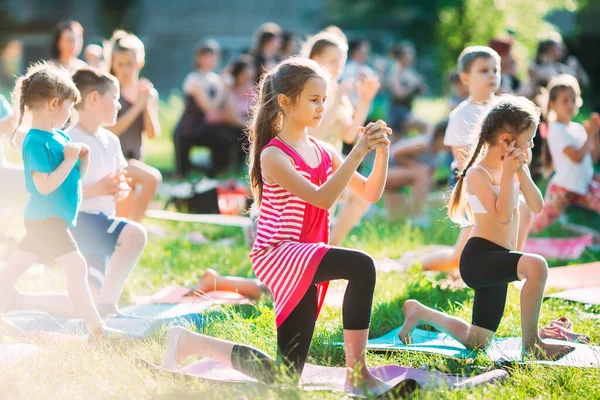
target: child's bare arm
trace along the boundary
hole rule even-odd
[[[148,100],[146,106],[144,110],[144,130],[149,140],[161,135],[161,129],[159,119],[159,98],[158,93],[154,88],[150,92]]]
[[[357,144],[345,160],[341,161],[341,157],[334,150],[331,158],[337,158],[333,166],[333,176],[321,186],[314,185],[297,171],[286,154],[278,148],[266,148],[261,155],[261,165],[265,179],[269,182],[275,182],[291,193],[309,203],[323,209],[330,209],[337,200],[346,187],[350,186],[352,190],[358,190],[357,184],[361,184],[360,179],[367,180],[355,171],[367,153],[371,150],[381,145],[389,145],[387,129],[380,124],[373,128],[376,124],[371,124],[365,129],[372,128],[369,133],[365,133],[360,136]],[[349,184],[352,179],[355,183]]]
[[[32,177],[35,187],[42,195],[46,195],[50,194],[60,187],[75,166],[79,156],[80,150],[79,145],[67,144],[64,151],[65,156],[63,162],[53,171],[49,173],[43,173],[35,171],[32,171]]]
[[[542,193],[532,179],[528,165],[523,165],[523,167],[517,171],[517,176],[519,180],[521,193],[522,193],[525,200],[525,202],[530,210],[535,213],[540,213],[542,210],[544,205],[544,201]]]

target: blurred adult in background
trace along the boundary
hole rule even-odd
[[[256,44],[254,49],[250,53],[254,60],[255,72],[255,81],[258,82],[263,73],[276,65],[279,61],[278,57],[281,46],[282,29],[276,24],[271,21],[260,26],[255,33],[255,40]]]
[[[388,86],[392,95],[392,102],[390,110],[390,124],[396,137],[400,137],[409,131],[414,129],[421,133],[425,133],[428,128],[428,124],[423,120],[415,116],[412,110],[414,99],[419,95],[424,94],[427,90],[426,84],[422,76],[416,71],[414,67],[416,60],[416,52],[413,44],[407,41],[395,45],[392,49],[392,54],[395,60],[388,78]]]
[[[52,38],[50,50],[50,57],[49,62],[55,65],[67,68],[70,72],[74,72],[78,69],[86,65],[86,63],[78,58],[81,53],[83,46],[83,37],[84,31],[82,25],[76,21],[71,20],[59,22],[56,27]]]
[[[565,57],[565,49],[561,38],[558,34],[552,37],[541,41],[538,44],[535,60],[529,65],[529,74],[530,80],[521,93],[531,99],[533,99],[540,94],[540,89],[547,86],[551,79],[562,74],[568,74],[574,76],[578,81],[581,87],[586,87],[589,83],[589,78],[576,57],[570,56]]]
[[[232,161],[232,148],[235,144],[241,125],[245,122],[240,118],[236,118],[232,111],[231,102],[228,102],[228,89],[221,76],[214,72],[220,61],[220,46],[215,40],[206,40],[197,47],[195,59],[195,70],[189,73],[185,79],[183,85],[184,100],[185,106],[183,114],[176,127],[173,137],[175,148],[176,171],[178,175],[185,176],[191,169],[189,154],[192,147],[197,146],[209,147],[211,154],[213,174],[227,169]],[[233,134],[231,127],[232,120],[237,120],[238,126]],[[236,85],[234,77],[232,84]],[[256,76],[252,75],[252,82]]]

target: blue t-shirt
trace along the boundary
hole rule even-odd
[[[40,220],[57,217],[62,219],[70,226],[75,226],[77,213],[82,197],[82,188],[79,169],[79,160],[75,165],[63,183],[54,191],[47,195],[40,194],[33,181],[32,172],[49,173],[53,172],[64,160],[64,148],[71,140],[62,130],[56,130],[52,132],[36,129],[30,129],[23,142],[22,153],[24,166],[26,189],[31,196],[25,210],[25,220]]]

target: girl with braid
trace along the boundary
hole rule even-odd
[[[521,295],[521,316],[523,353],[537,359],[558,359],[574,349],[568,345],[544,343],[538,335],[539,317],[548,268],[545,259],[538,255],[516,252],[519,227],[519,203],[523,200],[532,212],[539,213],[544,206],[542,194],[531,178],[527,163],[539,120],[539,111],[532,102],[524,98],[506,95],[499,97],[482,122],[477,144],[452,193],[448,206],[450,218],[457,223],[474,223],[470,236],[462,253],[460,263],[460,273],[465,283],[475,291],[471,324],[459,319],[434,310],[414,300],[408,300],[403,306],[405,321],[398,337],[407,344],[412,330],[421,324],[427,324],[451,336],[470,349],[485,349],[493,338],[501,320],[505,306],[508,282],[526,279]]]

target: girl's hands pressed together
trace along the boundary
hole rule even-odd
[[[506,152],[503,158],[503,171],[510,173],[516,173],[522,166],[528,164],[524,153],[520,149],[515,147],[515,141],[513,141],[508,145],[503,143]]]
[[[80,156],[81,151],[81,147],[79,145],[72,143],[68,143],[64,148],[64,159],[70,161],[76,161]],[[88,150],[89,152],[89,147]]]
[[[79,158],[80,160],[85,161],[89,160],[90,152],[89,146],[85,144],[81,143],[79,143],[78,146],[80,147]]]
[[[383,148],[384,150],[389,149],[390,142],[387,136],[391,134],[391,130],[384,121],[380,120],[374,123],[372,122],[365,126],[360,128],[358,141],[355,147],[363,156],[375,149]]]

